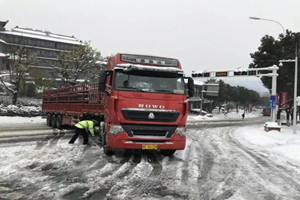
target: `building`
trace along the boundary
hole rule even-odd
[[[195,92],[194,96],[188,99],[189,107],[190,112],[192,109],[196,109],[200,108],[201,100],[201,92],[204,88],[204,84],[206,83],[194,80],[194,90]]]
[[[219,94],[219,83],[217,82],[206,82],[206,83],[196,80],[194,80],[194,87],[195,93],[193,97],[188,99],[189,107],[190,112],[195,113],[200,113],[201,108],[203,110],[211,112],[212,109],[213,97],[217,97]]]
[[[15,47],[21,46],[26,48],[27,52],[34,53],[36,56],[36,62],[29,66],[31,70],[39,71],[45,76],[50,76],[52,68],[58,64],[57,56],[59,52],[66,51],[70,50],[72,48],[83,43],[77,39],[73,36],[69,36],[58,34],[53,33],[48,31],[37,30],[29,28],[21,28],[17,26],[7,31],[5,27],[8,21],[0,21],[0,72],[4,70],[8,70],[10,63],[10,57],[13,52],[13,49],[17,49]]]

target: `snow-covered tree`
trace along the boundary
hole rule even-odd
[[[65,86],[74,85],[77,83],[78,79],[83,78],[87,81],[95,79],[95,77],[98,73],[103,67],[100,61],[102,60],[100,52],[99,52],[91,47],[89,42],[85,42],[83,45],[77,46],[71,49],[70,51],[66,51],[59,53],[58,57],[59,65],[54,67],[54,76],[55,76],[61,79]]]
[[[296,54],[299,54],[300,40],[300,32],[295,32],[287,31],[286,35],[280,34],[277,40],[274,37],[266,35],[261,39],[261,43],[256,52],[250,54],[252,59],[252,63],[250,63],[249,68],[261,68],[268,67],[274,65],[279,65],[279,60],[286,59],[295,59],[295,54],[296,46],[298,50]],[[277,81],[277,93],[288,92],[290,98],[294,92],[294,81],[295,65],[294,61],[289,63],[284,63],[283,66],[279,66]],[[263,83],[268,89],[272,89],[272,79],[269,77],[262,77],[261,79]],[[300,83],[298,80],[298,92],[299,94]],[[290,106],[292,106],[293,101],[290,101]],[[265,74],[270,72],[266,71]]]
[[[9,58],[10,60],[8,72],[9,77],[9,81],[8,82],[4,81],[3,77],[1,75],[0,77],[0,81],[4,86],[12,95],[12,104],[16,105],[19,94],[20,91],[25,82],[26,77],[29,69],[29,65],[35,62],[36,56],[28,51],[29,50],[19,45],[9,49]]]

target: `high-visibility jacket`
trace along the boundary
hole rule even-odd
[[[80,129],[86,129],[87,132],[90,132],[91,135],[94,136],[94,125],[93,121],[89,120],[86,120],[78,122],[75,126],[76,127]]]

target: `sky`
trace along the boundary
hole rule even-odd
[[[58,34],[72,35],[83,41],[90,41],[92,46],[101,52],[102,56],[108,56],[119,52],[152,55],[179,59],[187,76],[193,71],[202,70],[212,71],[221,70],[233,70],[237,68],[246,69],[251,62],[250,53],[255,52],[260,44],[260,39],[267,34],[277,38],[283,31],[281,26],[273,22],[262,20],[252,20],[248,17],[258,17],[278,21],[287,29],[296,32],[300,32],[300,0],[243,0],[188,0],[184,1],[180,0],[62,0],[0,0],[1,11],[0,20],[10,20],[6,28],[12,28],[16,26],[50,31]],[[262,87],[259,78],[253,78],[237,80],[227,80],[235,83],[252,87],[254,81],[261,91],[268,91]]]

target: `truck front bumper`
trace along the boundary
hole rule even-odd
[[[128,149],[144,149],[145,145],[154,145],[157,149],[158,150],[163,150],[172,149],[181,150],[185,148],[186,138],[185,136],[179,136],[181,135],[177,133],[171,134],[173,135],[169,138],[163,137],[129,137],[126,132],[120,132],[116,135],[115,135],[108,133],[106,136],[106,146],[111,148]]]

